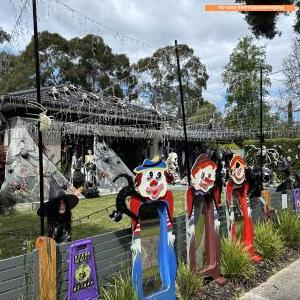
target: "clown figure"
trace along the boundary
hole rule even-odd
[[[137,167],[134,171],[135,175],[134,180],[126,175],[122,174],[117,177],[123,176],[127,178],[129,185],[121,190],[117,197],[117,211],[112,212],[111,217],[120,221],[122,212],[131,217],[132,233],[132,281],[137,293],[139,299],[165,299],[176,300],[175,282],[176,274],[176,260],[174,248],[175,237],[172,232],[172,223],[174,202],[172,193],[168,189],[169,176],[167,172],[167,163],[158,157],[151,159],[145,159],[142,165]],[[157,286],[157,291],[151,290],[150,294],[146,292],[145,280],[143,271],[148,268],[155,269],[159,273],[158,277],[160,281]],[[130,208],[126,207],[125,200],[130,195]]]
[[[217,166],[206,154],[201,154],[197,159],[191,170],[191,178],[192,186],[188,188],[186,195],[187,221],[187,239],[188,259],[192,270],[199,271],[203,276],[213,278],[218,284],[222,285],[225,283],[225,279],[220,276],[219,263],[220,265],[220,242],[214,219],[214,205],[217,209],[221,193],[215,185],[216,173]]]
[[[226,183],[226,202],[228,210],[230,216],[230,233],[234,241],[237,237],[237,231],[234,214],[233,207],[233,201],[237,201],[236,202],[241,212],[243,218],[242,229],[242,241],[246,249],[249,253],[253,262],[257,262],[261,261],[261,257],[255,254],[254,245],[254,228],[251,216],[250,210],[247,204],[247,194],[250,190],[250,186],[246,179],[246,164],[242,157],[238,156],[234,156],[230,162],[229,171],[230,180]]]

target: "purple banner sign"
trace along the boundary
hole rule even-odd
[[[300,210],[300,189],[298,188],[296,189],[294,189],[294,208],[296,212],[299,212]]]
[[[68,300],[96,300],[99,296],[98,292],[97,281],[93,248],[91,240],[80,240],[71,244],[69,248],[69,255],[68,264],[69,268],[68,277]]]

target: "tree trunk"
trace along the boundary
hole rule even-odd
[[[288,103],[288,127],[291,128],[293,127],[293,104],[291,100]]]

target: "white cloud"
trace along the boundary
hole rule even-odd
[[[204,1],[198,0],[150,0],[146,1],[136,0],[103,0],[99,1],[89,0],[41,0],[38,1],[39,29],[59,33],[68,38],[93,33],[102,35],[113,51],[126,53],[132,61],[154,52],[159,47],[172,44],[176,38],[181,43],[186,43],[195,49],[196,54],[200,56],[202,62],[206,65],[209,77],[207,89],[211,90],[222,86],[221,72],[239,38],[250,33],[248,25],[244,20],[242,14],[234,12],[204,12],[204,5],[211,3],[228,3],[228,0],[208,0]],[[287,16],[280,16],[277,27],[282,31],[282,35],[271,40],[261,39],[257,42],[267,45],[267,58],[274,71],[282,69],[281,63],[284,56],[288,53],[291,41],[294,35],[292,26],[294,22],[295,14]],[[27,0],[18,0],[10,1],[0,0],[1,4],[0,17],[0,26],[9,31],[12,29],[21,6]],[[32,32],[31,8],[24,12],[21,24],[23,31],[16,36],[16,41],[12,43],[11,49],[22,49],[28,42]],[[204,93],[206,97],[221,108],[224,106],[225,86],[224,88]],[[58,2],[63,3],[73,8],[81,14],[96,20],[99,24],[94,23],[79,15],[70,11]],[[282,81],[273,80],[272,95],[282,86]],[[132,40],[126,36],[130,36],[141,41],[147,41],[151,46]],[[275,79],[282,79],[282,74],[276,74]]]

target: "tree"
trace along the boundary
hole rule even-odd
[[[139,77],[141,91],[140,96],[145,99],[156,109],[162,112],[169,113],[177,116],[180,112],[180,105],[179,90],[176,59],[174,47],[170,46],[166,46],[166,47],[158,49],[151,57],[147,57],[139,60],[135,67],[135,69]],[[208,79],[205,66],[201,62],[199,57],[194,54],[194,50],[183,44],[180,44],[178,48],[181,66],[181,70],[183,89],[186,106],[186,112],[187,116],[191,116],[200,103],[203,101],[202,94],[202,90],[206,88],[206,83]]]
[[[194,124],[197,123],[208,123],[212,121],[210,120],[215,120],[221,118],[221,115],[214,104],[204,99],[200,105],[200,102],[197,108],[195,108],[194,112],[190,117],[188,120],[190,122]]]
[[[6,32],[0,27],[0,44],[1,44],[6,41],[8,41],[9,43],[10,39],[10,35]]]
[[[48,86],[60,84],[72,83],[93,92],[102,92],[106,95],[114,95],[120,98],[130,100],[136,97],[134,89],[136,84],[136,80],[131,67],[128,57],[124,54],[114,54],[109,46],[104,43],[103,39],[99,36],[89,34],[82,38],[75,38],[68,40],[56,33],[44,32],[39,33],[39,45],[41,77],[41,82],[42,86]],[[33,54],[34,41],[33,37],[25,49],[18,55],[9,55],[8,67],[2,76],[0,83],[0,90],[2,93],[26,88],[30,88],[34,86],[35,63]]]
[[[227,86],[226,108],[227,112],[227,119],[230,126],[244,126],[248,128],[257,128],[257,125],[260,108],[260,70],[262,67],[263,75],[262,79],[263,87],[263,96],[267,96],[268,92],[267,88],[272,84],[268,76],[272,69],[271,65],[266,63],[266,54],[265,47],[254,45],[254,38],[250,36],[247,36],[240,39],[237,45],[232,52],[228,63],[224,68],[222,75],[223,81]],[[264,103],[264,119],[269,118],[269,107]]]
[[[281,97],[276,103],[279,110],[286,112],[288,116],[288,125],[291,126],[293,125],[293,114],[300,111],[300,39],[294,39],[292,45],[290,54],[284,59],[283,64],[285,79],[285,85],[289,94],[289,97]]]
[[[281,34],[276,25],[278,20],[279,15],[283,12],[254,12],[253,11],[242,13],[245,15],[245,19],[249,25],[251,29],[253,34],[257,37],[262,36],[271,39],[275,37],[276,35]],[[269,5],[288,5],[295,4],[296,1],[292,0],[264,0],[263,4],[260,0],[236,0],[235,3],[242,3],[248,5],[262,5],[260,4]],[[295,23],[293,27],[294,27],[295,32],[300,33],[300,14],[299,9],[296,13],[296,19]],[[300,1],[296,5],[300,8]]]

